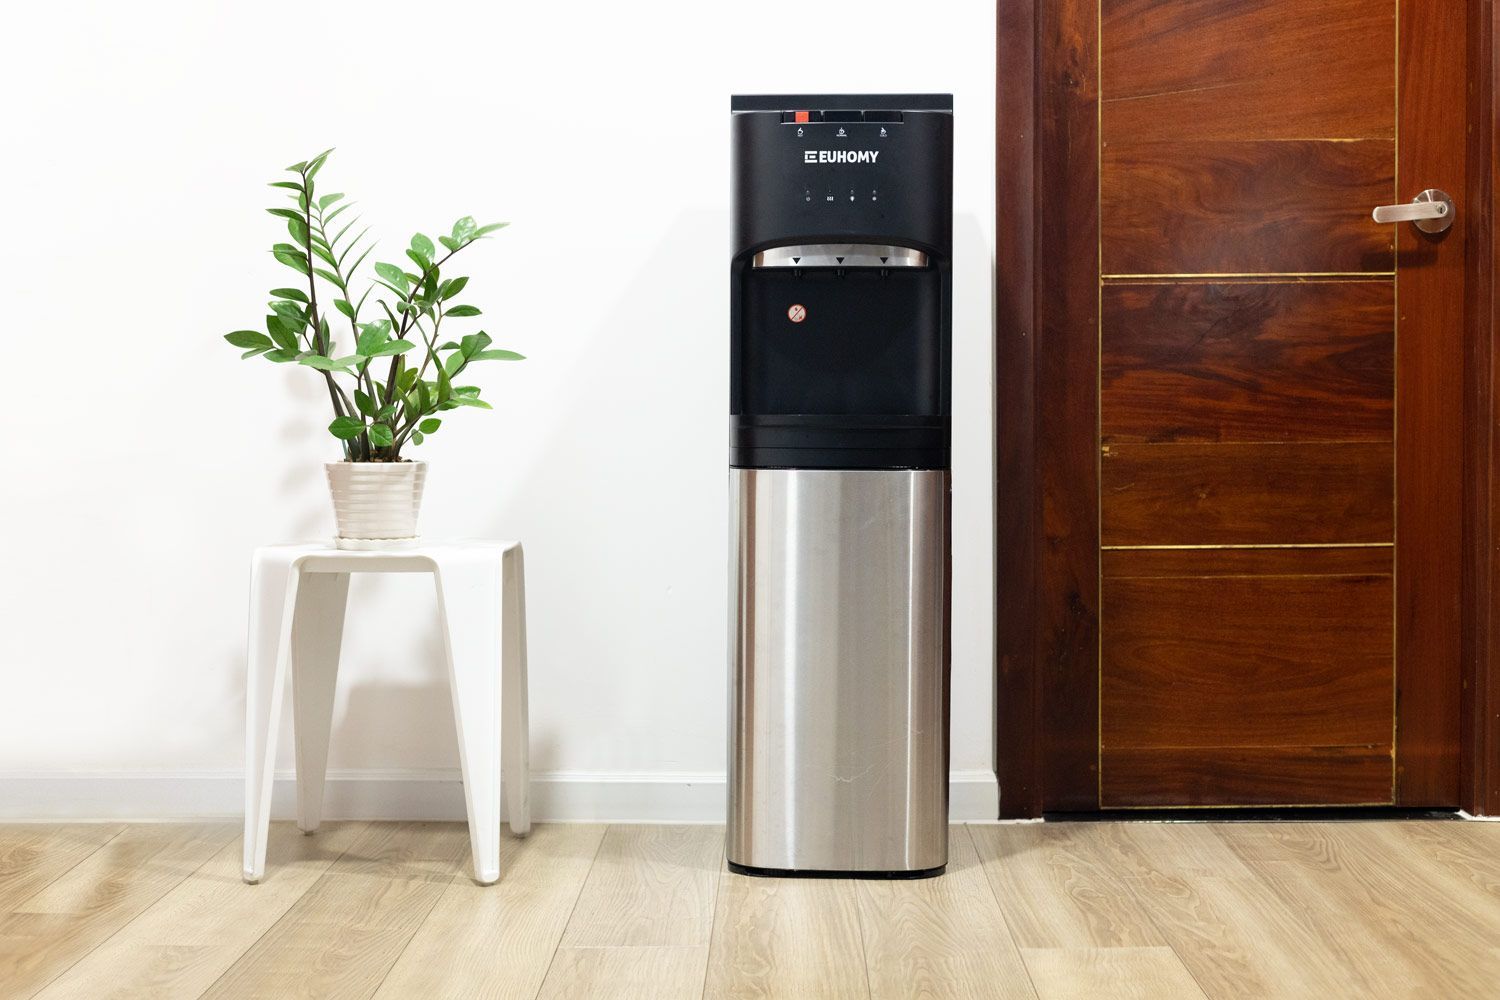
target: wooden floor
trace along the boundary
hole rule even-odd
[[[238,830],[223,824],[0,826],[0,997],[211,997],[549,998],[844,997],[1235,998],[1496,996],[1500,985],[1500,824],[1383,821],[1334,823],[1132,824],[1100,823],[954,826],[948,875],[918,882],[760,880],[731,875],[724,867],[721,827],[540,825],[527,840],[505,839],[500,884],[484,889],[469,880],[466,828],[456,824],[340,823],[304,838],[289,824],[274,825],[265,882],[242,885]]]

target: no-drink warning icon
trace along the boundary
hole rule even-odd
[[[790,321],[794,323],[800,323],[805,319],[807,314],[805,307],[801,304],[792,304],[787,311],[787,316]]]

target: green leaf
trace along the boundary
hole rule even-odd
[[[389,335],[389,324],[383,321],[377,323],[371,323],[363,325],[357,341],[357,351],[361,354],[372,356],[376,355],[382,345],[387,342]]]
[[[440,287],[438,296],[440,300],[447,300],[462,291],[467,284],[469,280],[467,276],[461,276],[443,281]]]
[[[419,372],[414,368],[406,368],[397,376],[397,386],[400,391],[404,393],[410,390],[417,379]]]
[[[301,213],[291,209],[283,208],[269,208],[265,210],[270,214],[284,218],[288,220],[301,221],[302,217]]]
[[[475,354],[471,360],[483,361],[490,360],[519,361],[524,360],[525,356],[513,351],[498,349],[481,351]]]
[[[300,193],[302,189],[301,184],[297,182],[285,181],[277,181],[275,182],[270,182],[269,186],[289,189]]]
[[[413,235],[410,243],[411,249],[425,258],[430,259],[435,255],[435,247],[431,240],[422,233],[417,233]]]
[[[476,307],[469,305],[457,305],[445,310],[446,317],[456,318],[469,317],[481,315],[481,311]]]
[[[274,315],[266,316],[267,332],[278,347],[284,351],[295,353],[298,349],[296,331],[292,330],[281,317]]]
[[[286,222],[288,231],[293,240],[300,246],[304,246],[309,242],[307,229],[300,216],[296,217],[290,218]]]
[[[330,266],[336,268],[338,267],[337,261],[333,254],[324,246],[319,243],[315,242],[312,245],[313,253]],[[335,283],[342,284],[340,281]]]
[[[287,172],[300,173],[307,167],[307,161],[300,161],[285,168]]]
[[[408,250],[404,252],[416,265],[424,274],[431,266],[430,260],[413,250]]]
[[[448,357],[443,365],[443,369],[446,373],[450,377],[458,372],[468,359],[460,352],[455,352]]]
[[[323,268],[313,268],[313,273],[323,278],[347,294],[346,287],[341,278],[335,273]]]
[[[472,357],[487,347],[493,341],[486,332],[481,331],[474,334],[464,336],[461,341],[460,349],[465,357]]]
[[[338,416],[329,424],[328,429],[334,436],[343,440],[347,440],[357,437],[364,432],[365,426],[363,421],[350,416]]]
[[[452,229],[451,235],[454,240],[462,243],[472,238],[476,228],[476,223],[472,216],[465,216],[456,221]]]
[[[394,435],[392,429],[384,423],[375,423],[370,426],[369,435],[371,443],[378,447],[388,447],[394,442]]]
[[[444,235],[440,235],[438,239],[443,246],[451,252],[455,252],[461,248],[461,244],[456,240]]]
[[[343,212],[354,204],[353,202],[346,202],[340,205],[324,216],[323,221],[325,225],[330,224]]]
[[[346,300],[341,298],[333,300],[335,307],[344,315],[352,320],[356,314],[353,305]]]
[[[297,360],[297,356],[295,351],[290,351],[277,349],[266,352],[263,356],[268,360],[277,363],[289,363]]]
[[[274,344],[267,336],[256,331],[246,330],[239,330],[225,335],[224,339],[232,345],[239,348],[261,348],[270,349]]]
[[[494,409],[489,403],[472,395],[456,395],[452,397],[451,401],[461,406],[468,406],[486,409]]]
[[[414,431],[411,440],[416,445],[421,445],[424,441],[424,435],[419,431]]]
[[[436,431],[440,427],[442,422],[440,418],[431,417],[421,421],[419,425],[420,431],[425,434],[430,434]]]
[[[273,255],[281,263],[296,270],[305,275],[309,273],[309,266],[306,256],[300,253],[289,253],[274,251]]]
[[[368,353],[372,356],[379,357],[403,354],[415,348],[415,343],[402,339],[385,342],[372,352],[361,351],[361,353]]]
[[[350,366],[346,363],[359,356],[355,355],[349,358],[332,359],[316,354],[308,354],[298,359],[301,364],[325,371],[344,371]]]
[[[344,197],[344,193],[334,193],[321,196],[317,202],[320,212],[335,202]]]
[[[492,232],[497,231],[508,226],[508,222],[486,225],[473,231],[472,238],[476,239],[481,238]]]
[[[308,298],[305,292],[295,288],[278,288],[271,290],[270,294],[274,297],[291,300],[302,303],[308,303]]]
[[[360,412],[369,417],[374,418],[378,410],[374,400],[366,393],[361,390],[355,390],[354,397],[357,406]]]
[[[430,410],[433,404],[433,395],[427,382],[423,381],[417,383],[416,388],[417,392],[418,412],[424,413]]]
[[[307,165],[307,175],[310,180],[316,174],[326,160],[329,154],[333,151],[332,146],[310,160]]]
[[[406,274],[399,266],[389,263],[379,262],[374,265],[376,273],[387,282],[399,290],[403,295],[409,291],[410,284]]]
[[[294,333],[300,333],[306,324],[306,316],[301,305],[293,302],[276,300],[268,304],[273,313],[282,319]]]
[[[479,386],[456,386],[453,391],[455,396],[479,396],[481,391]]]
[[[389,421],[393,420],[396,414],[396,408],[394,404],[381,407],[376,416],[378,420]]]
[[[364,355],[358,353],[334,359],[334,363],[343,368],[355,368],[364,363],[367,359]]]
[[[241,355],[242,360],[246,359],[265,353],[271,349],[267,347],[259,347],[244,351]]]

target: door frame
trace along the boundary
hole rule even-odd
[[[1085,746],[1061,720],[1083,712],[1098,720],[1097,677],[1075,664],[1098,662],[1097,576],[1098,524],[1088,494],[1065,486],[1096,476],[1095,358],[1065,336],[1075,322],[1093,323],[1098,308],[1095,257],[1098,111],[1095,97],[1097,0],[1001,0],[997,3],[995,388],[996,394],[996,541],[995,759],[1002,819],[1098,809],[1096,742]],[[1495,283],[1500,254],[1492,223],[1500,177],[1500,30],[1496,0],[1439,0],[1462,6],[1466,17],[1468,94],[1465,330],[1463,515],[1462,586],[1460,807],[1473,815],[1500,815],[1500,287]]]

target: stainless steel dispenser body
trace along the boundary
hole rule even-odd
[[[730,476],[733,531],[732,745],[729,767],[728,857],[740,867],[771,872],[914,875],[930,873],[946,864],[948,799],[948,592],[949,474],[942,470],[734,470]]]

